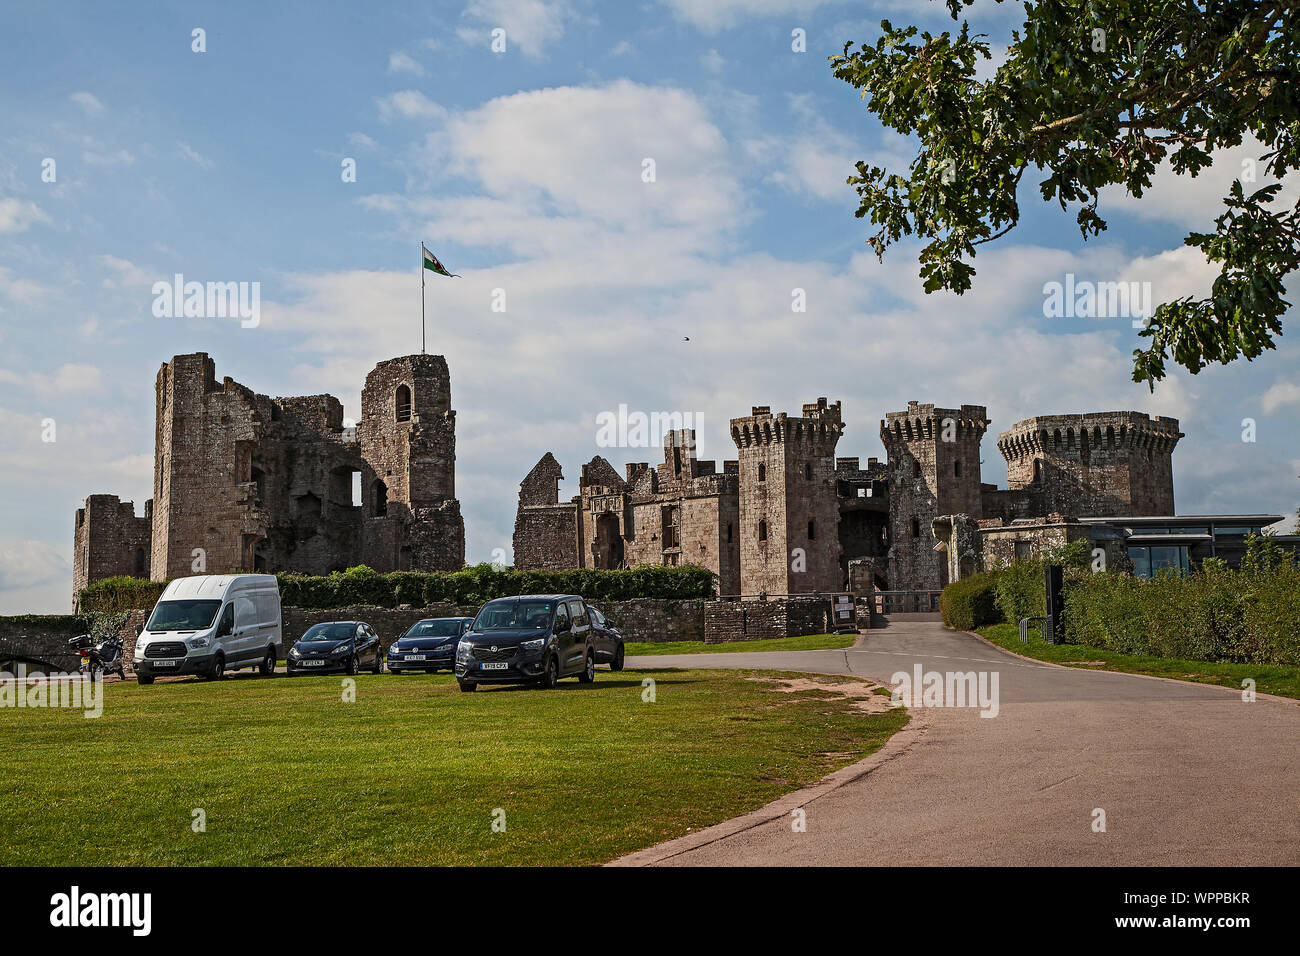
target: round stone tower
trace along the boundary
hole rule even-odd
[[[1130,411],[1035,417],[1019,422],[998,436],[998,447],[1007,462],[1010,489],[1032,491],[1040,501],[1039,514],[1057,513],[1075,517],[1101,516],[1174,515],[1172,453],[1182,436],[1177,420]]]

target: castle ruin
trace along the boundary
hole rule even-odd
[[[156,416],[153,494],[142,518],[134,516],[134,505],[111,495],[90,495],[75,515],[73,599],[90,582],[119,573],[161,580],[197,573],[225,573],[243,570],[322,574],[363,563],[378,571],[459,569],[464,562],[464,526],[455,492],[455,412],[451,408],[448,366],[443,356],[411,355],[382,362],[368,374],[362,394],[362,415],[354,431],[343,427],[343,404],[330,394],[276,399],[258,394],[228,377],[218,383],[213,360],[205,352],[177,356],[161,367],[155,382]],[[352,500],[359,475],[360,501]]]

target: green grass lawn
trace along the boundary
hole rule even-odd
[[[729,653],[738,652],[837,649],[849,647],[856,641],[857,635],[818,634],[801,636],[712,644],[696,641],[658,642],[628,642],[625,646],[625,654],[641,656],[698,653]]]
[[[1091,669],[1105,669],[1227,686],[1240,690],[1244,678],[1253,678],[1256,682],[1256,691],[1300,699],[1300,667],[1280,665],[1262,665],[1182,660],[1157,657],[1126,655],[1075,644],[1054,645],[1044,642],[1036,629],[1030,628],[1028,643],[1020,643],[1018,625],[1003,623],[979,628],[977,633],[1003,648],[1035,659]],[[1099,667],[1077,662],[1100,662]]]
[[[340,677],[232,678],[222,682],[167,681],[143,688],[131,682],[106,685],[103,716],[87,720],[79,711],[0,708],[0,865],[256,865],[593,864],[748,811],[877,750],[907,719],[902,709],[869,716],[824,692],[778,693],[746,672],[668,671],[609,672],[601,669],[593,686],[566,680],[554,691],[501,687],[462,695],[450,675],[359,676],[355,703],[342,702]],[[206,811],[207,832],[192,832],[192,811]],[[643,702],[645,678],[655,680],[655,702]],[[505,832],[493,832],[493,812],[505,810]]]

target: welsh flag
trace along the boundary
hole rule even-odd
[[[438,274],[449,277],[460,277],[460,276],[452,274],[446,269],[433,253],[426,248],[421,242],[423,264],[424,268],[432,271]]]

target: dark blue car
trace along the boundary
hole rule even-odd
[[[423,671],[429,673],[442,669],[451,669],[454,665],[456,649],[460,637],[474,620],[468,617],[451,617],[419,620],[388,647],[387,665],[390,672],[396,674],[406,671]]]

